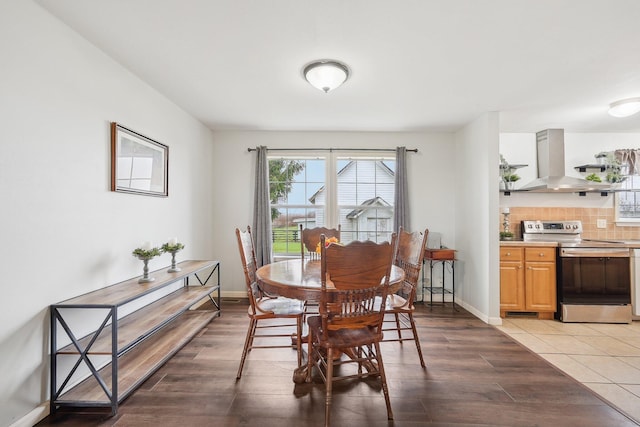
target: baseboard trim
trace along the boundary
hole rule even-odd
[[[49,401],[46,401],[18,420],[13,423],[8,427],[32,427],[36,424],[41,421],[49,415],[50,411],[50,405]]]

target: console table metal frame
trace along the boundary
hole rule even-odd
[[[184,261],[177,265],[182,271],[169,273],[166,268],[149,273],[157,280],[147,283],[137,283],[140,276],[50,306],[51,344],[50,411],[54,414],[60,407],[79,407],[110,408],[112,416],[117,413],[118,405],[185,344],[214,317],[220,317],[220,265],[218,261]],[[77,337],[83,332],[75,331],[70,324],[73,311],[91,309],[107,311],[97,329],[82,337]],[[182,280],[184,285],[118,319],[118,308]],[[131,369],[127,387],[119,391],[120,358],[126,354],[132,359],[136,356],[135,347],[140,348],[139,355],[144,360]],[[58,384],[58,358],[61,354],[77,358],[64,379]],[[87,377],[67,390],[66,388],[81,365],[90,371]],[[148,346],[163,345],[166,353],[149,357],[145,342]],[[60,326],[71,343],[58,349],[58,330]],[[193,310],[193,307],[208,298],[215,308],[211,310]],[[109,362],[99,367],[90,359],[91,355],[109,357]],[[162,334],[158,334],[164,327],[175,335],[172,340],[162,341]],[[122,334],[130,340],[119,348],[118,337],[121,328],[129,328]],[[217,283],[212,286],[206,286],[213,274],[217,272]],[[189,286],[189,277],[196,277],[200,286]],[[96,392],[103,397],[99,400],[84,398],[88,395],[95,396]],[[111,388],[105,380],[110,377]],[[148,326],[143,324],[153,318]],[[159,341],[153,341],[154,335]],[[176,321],[182,316],[183,321]],[[146,363],[141,370],[140,365]]]

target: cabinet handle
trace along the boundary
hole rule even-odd
[[[541,257],[544,257],[544,253],[539,253],[540,258]]]
[[[512,253],[508,252],[507,251],[506,256],[511,256],[511,254]]]

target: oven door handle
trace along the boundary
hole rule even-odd
[[[630,252],[628,248],[562,248],[560,252],[560,257],[586,257],[609,258],[619,258],[630,257]]]

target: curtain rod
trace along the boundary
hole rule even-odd
[[[296,149],[292,148],[281,148],[279,149],[266,149],[269,151],[330,151],[328,152],[337,151],[357,151],[380,152],[395,152],[397,149],[368,149],[358,148],[354,149],[342,148],[300,148]],[[417,153],[419,149],[407,149],[406,152],[412,152]],[[249,152],[257,150],[254,148],[248,148],[247,151]]]

